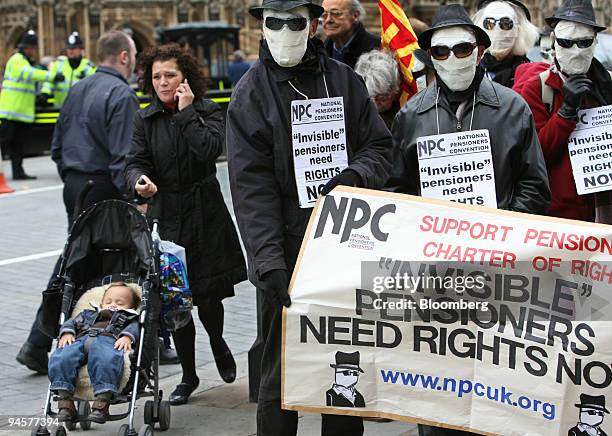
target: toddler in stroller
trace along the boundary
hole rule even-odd
[[[58,421],[74,421],[78,415],[73,399],[79,368],[86,362],[95,398],[88,419],[97,423],[105,423],[108,417],[110,401],[118,392],[118,386],[124,370],[124,352],[130,352],[139,339],[138,313],[135,309],[139,308],[140,300],[138,292],[129,285],[122,282],[116,282],[107,286],[100,305],[91,309],[85,309],[72,319],[65,322],[60,329],[58,347],[50,358],[48,372],[51,383],[50,389],[56,392],[59,398],[58,407]]]
[[[60,260],[59,270],[55,279],[43,293],[43,302],[49,310],[41,312],[38,320],[39,328],[49,336],[58,339],[58,348],[50,358],[49,375],[51,382],[46,392],[43,414],[58,421],[60,412],[51,407],[52,400],[57,400],[63,419],[72,418],[74,413],[70,397],[74,398],[78,417],[64,421],[65,425],[40,425],[31,432],[36,436],[65,436],[67,430],[74,430],[78,424],[84,430],[89,429],[92,422],[130,420],[119,428],[118,436],[152,435],[156,423],[162,431],[169,429],[171,420],[170,403],[164,399],[159,384],[159,341],[161,308],[159,276],[159,236],[155,221],[150,229],[145,217],[133,206],[120,200],[107,200],[95,204],[79,215],[72,226]],[[147,397],[143,409],[144,424],[136,431],[134,424],[136,402]],[[102,307],[91,308],[91,301]],[[119,369],[119,360],[123,360],[123,369]],[[127,410],[121,411],[123,404],[128,404]],[[93,410],[90,406],[90,401],[95,401]],[[132,347],[133,353],[126,352]]]

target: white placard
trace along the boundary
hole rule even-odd
[[[467,204],[497,208],[497,203],[495,187],[495,178],[488,129],[428,136],[417,138],[417,147],[420,173],[421,195],[427,198],[446,200]]]
[[[292,138],[294,167],[300,207],[305,208],[313,207],[321,189],[328,181],[347,167],[348,163],[343,101],[342,97],[306,100],[296,100],[291,102],[292,124]]]
[[[575,129],[570,136],[568,146],[573,173],[577,191],[579,195],[611,190],[612,186],[612,105],[597,108],[582,110],[578,112],[579,121]]]

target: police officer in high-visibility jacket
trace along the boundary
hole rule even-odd
[[[59,56],[51,65],[49,69],[51,73],[61,72],[65,79],[59,82],[46,82],[43,86],[41,91],[44,100],[53,96],[54,100],[54,106],[61,108],[71,87],[75,85],[80,80],[94,73],[97,69],[90,60],[83,56],[84,51],[82,40],[78,32],[72,32],[67,39],[66,52],[67,56]]]
[[[63,81],[64,79],[61,73],[53,73],[35,68],[33,64],[38,48],[38,37],[34,31],[29,30],[22,38],[18,46],[18,51],[10,57],[6,65],[0,96],[0,118],[3,122],[0,126],[0,137],[3,147],[10,152],[11,159],[13,180],[27,180],[37,178],[26,174],[22,166],[23,158],[23,138],[30,124],[34,122],[35,117],[36,83],[47,81]]]

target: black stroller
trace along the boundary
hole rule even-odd
[[[161,430],[168,430],[171,420],[170,403],[162,400],[163,394],[159,387],[159,357],[160,301],[158,235],[156,221],[151,232],[144,216],[131,204],[117,200],[108,200],[97,203],[80,214],[73,224],[60,261],[59,273],[55,282],[43,294],[44,303],[48,309],[46,313],[56,313],[55,318],[43,315],[39,322],[41,330],[49,336],[57,337],[60,325],[69,318],[78,301],[88,290],[117,281],[137,284],[141,291],[141,305],[139,309],[140,340],[137,348],[125,365],[130,368],[130,376],[124,389],[111,402],[111,411],[115,404],[128,404],[127,411],[109,415],[108,421],[122,420],[129,416],[129,423],[121,426],[118,436],[135,435],[152,435],[155,422]],[[82,430],[88,430],[92,424],[87,418],[90,412],[90,398],[81,398],[74,394],[77,401],[78,418],[51,429],[41,425],[31,431],[33,436],[66,435],[66,429],[74,430],[78,423]],[[137,400],[142,397],[153,397],[144,403],[144,424],[137,432],[134,427],[134,413]],[[48,388],[44,409],[44,418],[54,418],[57,414],[51,407],[51,400],[57,400]]]

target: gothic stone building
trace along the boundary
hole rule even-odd
[[[59,55],[64,46],[67,35],[73,31],[79,31],[84,39],[87,56],[95,60],[95,40],[104,32],[111,29],[130,29],[139,50],[156,43],[156,28],[174,25],[181,22],[218,20],[241,26],[240,47],[252,56],[257,54],[260,36],[259,25],[247,12],[252,0],[0,0],[0,46],[2,50],[0,58],[0,68],[4,65],[23,32],[28,29],[37,30],[40,40],[40,56],[46,55],[55,56]],[[445,0],[400,0],[408,14],[429,23],[436,10]],[[545,16],[549,15],[561,0],[524,0],[532,12],[535,24],[541,25]],[[367,12],[366,27],[375,32],[380,29],[377,0],[362,0]],[[612,0],[593,0],[599,21],[610,26],[612,14]],[[472,11],[478,0],[463,0],[466,8]]]

